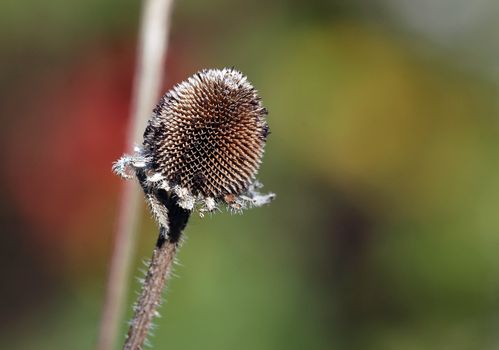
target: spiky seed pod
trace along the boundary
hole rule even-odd
[[[256,91],[243,74],[233,69],[211,69],[201,71],[176,86],[162,97],[153,114],[144,133],[143,147],[136,147],[133,155],[124,155],[113,165],[113,169],[117,174],[126,179],[137,177],[145,193],[148,204],[160,226],[168,225],[167,211],[162,207],[162,199],[165,194],[175,199],[175,203],[184,210],[191,211],[197,208],[201,216],[218,208],[220,204],[227,204],[230,210],[240,212],[244,209],[263,205],[268,203],[276,197],[274,193],[263,194],[258,191],[262,186],[255,178],[260,164],[269,130],[266,120],[267,110],[263,107]]]
[[[144,152],[150,157],[154,171],[162,175],[170,183],[187,190],[195,196],[227,200],[246,192],[254,180],[260,164],[269,130],[266,120],[267,110],[263,107],[257,92],[242,73],[233,69],[211,69],[201,71],[176,86],[163,96],[147,126],[144,135]]]

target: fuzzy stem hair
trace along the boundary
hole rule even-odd
[[[171,272],[178,246],[178,242],[174,242],[170,240],[163,240],[162,244],[156,246],[153,252],[151,260],[142,288],[139,298],[135,307],[134,317],[131,321],[124,347],[125,350],[135,350],[142,349],[148,335],[154,316],[157,315],[157,309],[161,301],[161,296],[167,280]],[[162,240],[159,237],[158,241]]]
[[[146,176],[143,170],[139,169],[136,173],[137,177],[146,197],[154,197],[156,203],[167,210],[167,226],[161,224],[159,234],[145,278],[141,288],[140,295],[134,308],[134,315],[130,323],[126,341],[124,345],[124,350],[135,350],[142,349],[150,330],[153,318],[159,314],[157,310],[161,302],[161,297],[167,283],[181,239],[182,233],[186,226],[191,212],[178,206],[176,197],[163,190],[154,188],[148,185],[146,181]]]

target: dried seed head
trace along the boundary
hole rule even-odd
[[[267,111],[262,105],[256,91],[243,74],[233,69],[220,69],[202,70],[176,86],[162,97],[144,133],[144,150],[151,160],[153,170],[161,175],[170,183],[190,191],[193,195],[222,200],[228,196],[238,196],[248,190],[254,179],[260,164],[268,131],[266,120]]]
[[[113,169],[117,174],[126,179],[133,178],[133,172],[143,188],[150,208],[159,224],[164,227],[168,224],[167,211],[162,207],[165,196],[174,196],[176,204],[181,208],[190,211],[197,209],[200,215],[218,210],[220,204],[226,204],[231,211],[238,212],[250,207],[257,207],[268,203],[276,197],[274,193],[263,194],[258,191],[263,185],[255,180],[264,150],[265,142],[269,132],[266,120],[267,111],[262,105],[256,91],[243,75],[234,69],[212,70],[202,70],[176,86],[162,97],[153,114],[144,133],[143,147],[136,147],[133,155],[125,155],[113,164]]]

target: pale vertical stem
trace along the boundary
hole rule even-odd
[[[149,116],[158,99],[167,47],[169,24],[173,0],[144,0],[143,2],[138,43],[137,65],[134,81],[131,114],[127,137],[127,150],[132,151],[135,143],[140,142],[142,134]],[[139,219],[138,211],[141,194],[136,183],[132,182],[125,182],[120,202],[119,214],[108,278],[107,287],[97,345],[97,350],[111,350],[116,348],[117,333],[122,319],[131,264],[136,239],[135,235]]]

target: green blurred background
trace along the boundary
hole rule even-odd
[[[175,5],[163,91],[201,68],[234,66],[244,72],[260,93],[269,110],[270,136],[259,179],[279,196],[272,205],[232,216],[225,213],[202,219],[194,217],[186,232],[188,237],[168,293],[168,300],[151,341],[155,349],[320,349],[399,350],[426,349],[499,349],[499,168],[497,150],[499,143],[499,40],[499,2],[491,0],[262,1],[181,1]],[[135,58],[140,1],[55,0],[27,1],[4,0],[0,4],[0,226],[0,349],[92,349],[95,343],[122,181],[111,173],[111,164],[123,153]],[[156,227],[145,210],[133,275],[138,277],[155,241]],[[138,282],[130,280],[128,305],[134,300]]]

